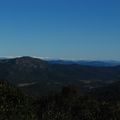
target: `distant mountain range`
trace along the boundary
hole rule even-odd
[[[104,66],[102,67],[116,66],[120,65],[120,61],[112,60],[100,60],[102,61],[98,60],[71,60],[57,59],[53,59],[40,57],[37,59],[39,59],[49,62],[51,64],[69,64],[67,65],[74,64],[84,65],[93,66],[101,67]],[[11,57],[0,57],[0,60],[2,60],[14,58],[14,57],[9,58]],[[31,57],[34,58],[36,57]],[[20,58],[19,56],[18,58]]]
[[[100,67],[93,65],[94,66],[79,64],[66,64],[54,63],[50,61],[47,61],[36,58],[28,57],[18,57],[20,58],[4,59],[0,60],[0,80],[6,80],[13,84],[18,86],[27,91],[31,91],[31,95],[33,91],[35,93],[41,93],[38,91],[41,91],[46,93],[54,90],[58,90],[59,91],[63,86],[72,84],[80,86],[83,90],[92,89],[92,88],[104,86],[104,85],[109,84],[115,81],[119,81],[120,79],[120,66],[98,66]]]
[[[99,67],[103,66],[107,66],[105,67],[111,66],[115,66],[120,65],[120,61],[111,61],[113,60],[105,61],[94,61],[80,60],[61,60],[57,59],[59,60],[48,60],[49,63],[54,64],[78,64],[82,65],[95,66],[101,66]]]

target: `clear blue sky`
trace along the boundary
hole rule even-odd
[[[0,56],[21,56],[26,55],[35,56],[50,57],[54,58],[79,59],[98,59],[103,60],[105,59],[120,60],[120,0],[0,0]]]

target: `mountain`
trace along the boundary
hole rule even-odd
[[[92,66],[103,67],[107,67],[120,65],[120,61],[93,61],[79,60],[63,60],[57,59],[59,60],[47,60],[49,63],[54,64],[76,64],[85,65]]]
[[[70,84],[81,86],[82,89],[83,87],[83,90],[88,90],[94,88],[103,86],[107,84],[109,84],[115,81],[119,81],[120,79],[120,66],[108,67],[100,67],[84,65],[76,64],[51,64],[47,61],[42,60],[37,58],[34,58],[27,56],[23,57],[16,58],[1,60],[0,63],[0,80],[6,80],[15,85],[20,87],[22,89],[28,93],[29,91],[31,95],[33,93],[37,94],[36,95],[40,93],[39,91],[42,91],[41,94],[43,93],[47,93],[51,91],[60,91],[63,86],[68,85],[72,85]]]
[[[120,66],[108,67],[100,67],[75,64],[52,64],[46,61],[37,58],[27,57],[18,57],[20,58],[5,59],[0,61],[0,120],[59,120],[116,120],[120,120]]]

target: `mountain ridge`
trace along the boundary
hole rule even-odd
[[[48,62],[52,64],[76,64],[85,65],[92,66],[103,67],[101,66],[106,67],[113,66],[111,67],[115,66],[120,65],[120,61],[116,60],[78,60],[64,59],[58,59],[60,58],[57,59],[45,57],[41,57],[31,56],[20,56],[16,57],[0,57],[0,60],[11,59],[17,59],[21,58],[22,59],[27,58],[25,59],[30,58],[32,59],[33,58],[37,60],[40,60]]]
[[[43,91],[44,90],[47,92],[61,89],[63,86],[73,84],[81,86],[84,89],[89,89],[102,86],[110,83],[116,81],[120,80],[120,66],[108,67],[100,67],[76,64],[52,64],[47,61],[45,61],[41,59],[24,56],[25,57],[21,57],[9,59],[0,60],[0,80],[6,80],[13,84],[17,86],[19,86],[23,85],[23,87],[21,88],[27,89],[39,91],[39,90]]]

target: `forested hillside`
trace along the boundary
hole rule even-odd
[[[14,87],[7,82],[5,81],[0,81],[0,120],[120,120],[120,104],[119,99],[114,99],[114,98],[110,101],[108,101],[107,93],[106,92],[106,97],[102,100],[97,99],[97,96],[101,95],[103,95],[98,93],[96,97],[96,94],[90,93],[83,94],[78,87],[74,86],[68,86],[64,87],[60,93],[54,94],[44,97],[41,96],[36,98],[32,98],[23,94],[19,89]],[[115,92],[113,88],[113,93]],[[119,93],[120,92],[116,93],[119,94]]]
[[[30,99],[23,94],[20,90],[11,85],[6,81],[0,81],[0,120],[36,120],[35,113],[33,111],[32,107],[30,103],[31,99]]]
[[[93,88],[106,86],[106,85],[116,81],[119,81],[120,79],[120,66],[108,67],[99,67],[87,66],[75,64],[51,64],[48,62],[37,58],[27,57],[19,57],[21,58],[8,59],[0,60],[0,79],[2,80],[6,80],[15,85],[19,87],[24,91],[26,91],[26,93],[38,96],[41,95],[47,94],[54,91],[59,92],[64,86],[73,84],[76,85],[80,86],[82,89],[83,90],[89,90]]]

